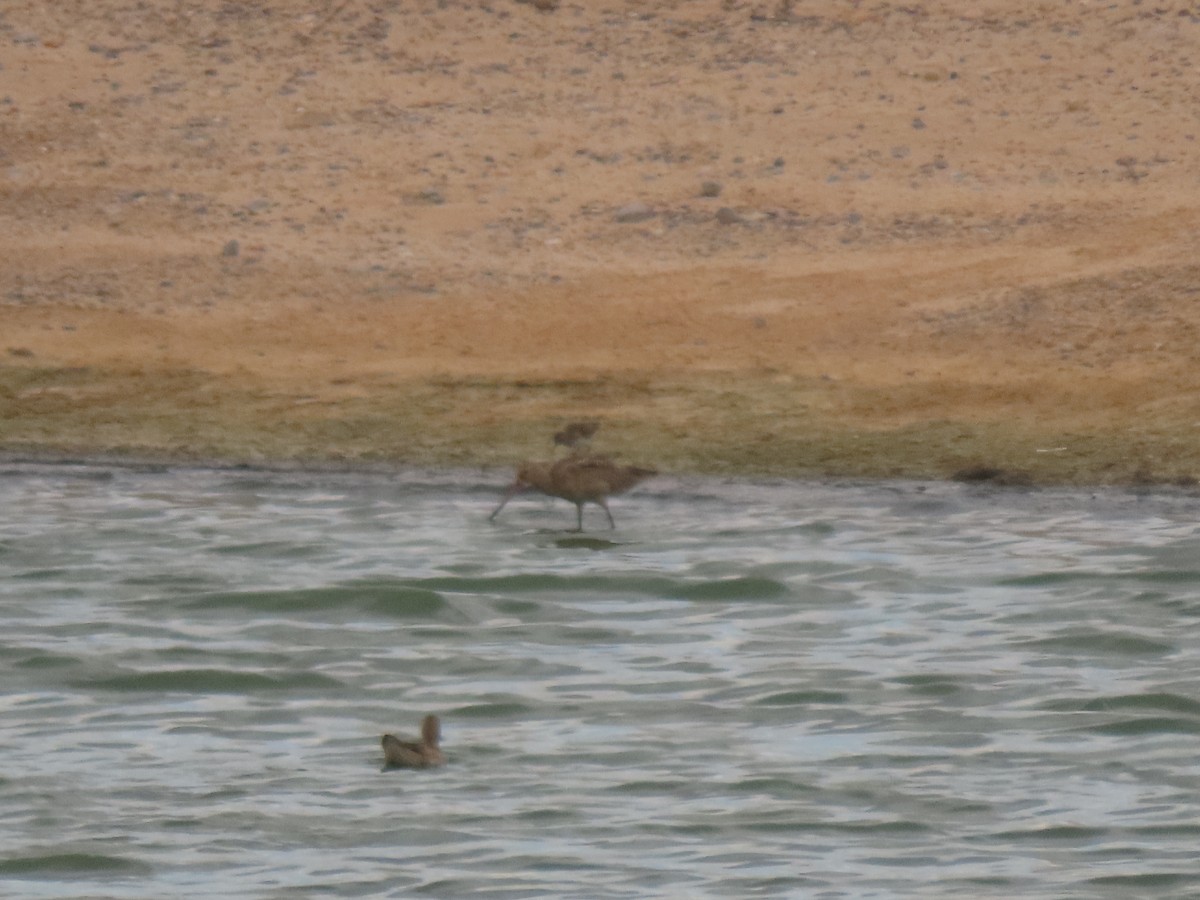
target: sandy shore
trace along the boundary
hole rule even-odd
[[[552,11],[517,2],[150,3],[140,12],[111,0],[54,3],[17,0],[0,10],[0,451],[180,458],[504,465],[524,456],[549,456],[551,431],[576,417],[603,421],[596,447],[671,471],[941,477],[978,465],[1057,482],[1187,481],[1200,473],[1200,261],[1200,165],[1194,97],[1200,18],[1184,9],[1073,4],[1037,12],[1014,0],[964,14],[960,4],[805,2],[560,3]]]

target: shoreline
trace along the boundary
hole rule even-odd
[[[521,2],[364,11],[342,4],[315,28],[310,13],[198,8],[185,17],[153,0],[143,16],[111,0],[61,4],[20,3],[0,15],[5,46],[4,148],[0,149],[0,225],[8,264],[0,272],[0,449],[238,461],[497,466],[550,455],[549,435],[572,419],[603,422],[595,451],[669,471],[712,475],[947,479],[965,471],[1042,484],[1187,484],[1200,475],[1200,270],[1195,251],[1200,140],[1186,117],[1198,20],[1167,10],[1067,7],[1032,18],[1017,0],[1001,0],[978,18],[950,4],[866,9],[816,0],[795,14],[790,6],[704,0],[649,10],[635,3],[543,9]]]
[[[87,478],[112,477],[112,470],[133,474],[162,475],[183,472],[277,475],[322,475],[394,479],[406,475],[449,476],[474,473],[482,487],[494,488],[498,498],[511,479],[512,466],[446,466],[375,462],[285,461],[236,462],[231,460],[149,456],[59,454],[51,452],[23,454],[0,449],[0,479],[51,471],[89,470]],[[919,491],[938,486],[980,491],[982,495],[1043,493],[1174,498],[1200,498],[1200,485],[1195,482],[1143,481],[1088,483],[1037,482],[1004,470],[993,470],[983,478],[969,472],[960,477],[926,479],[894,476],[782,475],[720,475],[692,473],[660,472],[658,477],[693,482],[716,481],[723,485],[738,484],[751,486],[790,485],[811,485],[836,488],[884,487],[908,484]],[[646,482],[651,494],[655,492],[652,480]]]
[[[523,459],[555,458],[551,452],[505,462],[444,462],[395,458],[352,459],[329,457],[243,458],[135,450],[106,451],[40,447],[17,447],[0,445],[0,466],[67,468],[107,468],[154,473],[182,470],[245,472],[393,476],[406,471],[447,472],[474,471],[485,477],[495,476],[499,490]],[[1033,472],[980,463],[943,475],[922,475],[897,472],[881,473],[866,467],[854,471],[786,469],[782,468],[719,471],[660,469],[659,475],[670,478],[731,480],[752,483],[765,482],[882,484],[902,482],[936,484],[960,484],[966,487],[1019,491],[1058,490],[1113,490],[1121,492],[1181,493],[1200,496],[1200,481],[1190,476],[1156,477],[1142,471],[1126,478],[1107,478],[1102,480],[1038,478]]]

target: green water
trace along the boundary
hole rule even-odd
[[[1192,897],[1200,895],[1200,529],[1200,496],[1080,492],[990,492],[953,485],[738,483],[660,478],[613,502],[617,531],[589,509],[589,533],[573,536],[574,509],[558,501],[521,497],[489,524],[505,474],[407,472],[388,475],[10,466],[0,476],[0,750],[0,895],[27,897],[903,897]],[[432,771],[381,771],[380,733],[414,732],[426,711],[441,715],[448,766]]]

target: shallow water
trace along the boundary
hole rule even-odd
[[[586,535],[569,535],[574,509],[546,498],[514,499],[495,525],[487,521],[504,475],[414,472],[380,475],[9,466],[0,477],[0,705],[0,893],[25,897],[303,896],[676,897],[1192,897],[1200,894],[1200,564],[1199,497],[1063,491],[990,491],[956,485],[743,483],[658,479],[613,502],[616,532],[590,507]],[[381,771],[381,731],[414,732],[427,711],[441,713],[449,765],[437,771]]]

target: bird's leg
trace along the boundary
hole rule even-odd
[[[607,503],[604,499],[599,499],[595,502],[603,508],[608,518],[610,525],[610,529],[615,530],[615,522]]]
[[[575,530],[577,532],[582,532],[582,520],[584,503],[581,502],[576,503],[577,511],[577,526]]]

